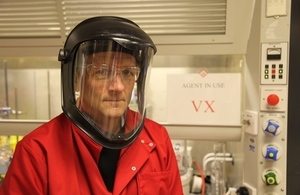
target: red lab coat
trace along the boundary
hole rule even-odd
[[[117,169],[115,183],[113,193],[108,192],[97,166],[97,163],[102,146],[96,143],[83,132],[76,127],[63,113],[49,122],[38,128],[26,136],[17,144],[14,156],[0,189],[0,195],[183,195],[182,186],[176,159],[174,153],[168,134],[164,127],[148,119],[145,120],[144,128],[138,137],[131,145],[126,148],[122,149]]]

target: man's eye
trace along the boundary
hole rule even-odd
[[[95,70],[95,74],[99,75],[100,76],[107,76],[108,74],[108,69],[106,68],[100,68]]]
[[[101,69],[100,68],[99,73],[103,75],[107,75],[108,74],[108,70],[106,69]]]
[[[122,71],[122,76],[128,77],[133,76],[133,72],[129,69],[125,69],[123,70]]]

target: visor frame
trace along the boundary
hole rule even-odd
[[[81,112],[76,105],[76,98],[73,92],[74,90],[73,80],[74,70],[74,60],[80,44],[86,41],[95,40],[91,38],[96,36],[88,37],[83,36],[81,41],[80,41],[75,44],[73,38],[77,31],[75,31],[82,28],[75,27],[68,38],[65,45],[64,49],[60,51],[59,55],[59,59],[62,64],[62,73],[61,71],[62,79],[62,107],[64,112],[71,120],[71,121],[96,142],[108,148],[116,149],[120,149],[125,147],[131,144],[136,138],[140,132],[143,128],[144,124],[144,117],[146,116],[146,112],[141,112],[143,120],[141,122],[136,128],[137,128],[133,133],[134,135],[128,138],[126,141],[122,140],[115,140],[113,141],[108,139],[104,136],[99,134],[97,130],[97,126],[93,122],[88,120],[84,113]],[[114,37],[109,32],[107,36],[98,33],[98,40],[114,40],[120,44],[125,45],[130,48],[137,48],[147,53],[151,53],[151,59],[141,59],[142,63],[139,65],[142,67],[140,75],[137,82],[139,83],[138,86],[139,90],[144,90],[146,82],[145,83],[146,78],[141,78],[147,76],[147,71],[150,65],[152,57],[156,51],[156,48],[152,41],[148,41],[144,39],[140,38],[133,38],[133,41],[125,38],[125,35]],[[141,98],[141,102],[144,103],[144,98],[139,94],[139,98]],[[130,27],[139,28],[131,23],[129,23]],[[94,19],[91,20],[93,24],[94,23]],[[142,39],[141,43],[137,42]],[[147,40],[151,40],[149,36]],[[78,26],[83,27],[82,24]],[[115,18],[109,18],[110,20]],[[116,20],[120,20],[119,18]]]

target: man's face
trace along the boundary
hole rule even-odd
[[[116,52],[100,52],[87,56],[85,63],[85,77],[82,79],[80,97],[80,108],[92,118],[96,121],[103,120],[100,118],[118,118],[122,116],[127,108],[131,98],[133,88],[139,72],[139,68],[137,66],[135,58],[131,54]]]

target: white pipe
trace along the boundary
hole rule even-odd
[[[217,161],[221,161],[232,162],[233,160],[233,158],[231,157],[211,157],[207,159],[203,162],[203,171],[206,172],[206,167],[209,162],[217,160]]]
[[[231,157],[231,153],[223,153],[219,152],[221,153],[215,153],[214,152],[206,154],[203,158],[203,162],[208,158],[213,156],[222,157],[220,156],[224,157],[222,156],[227,157]]]

